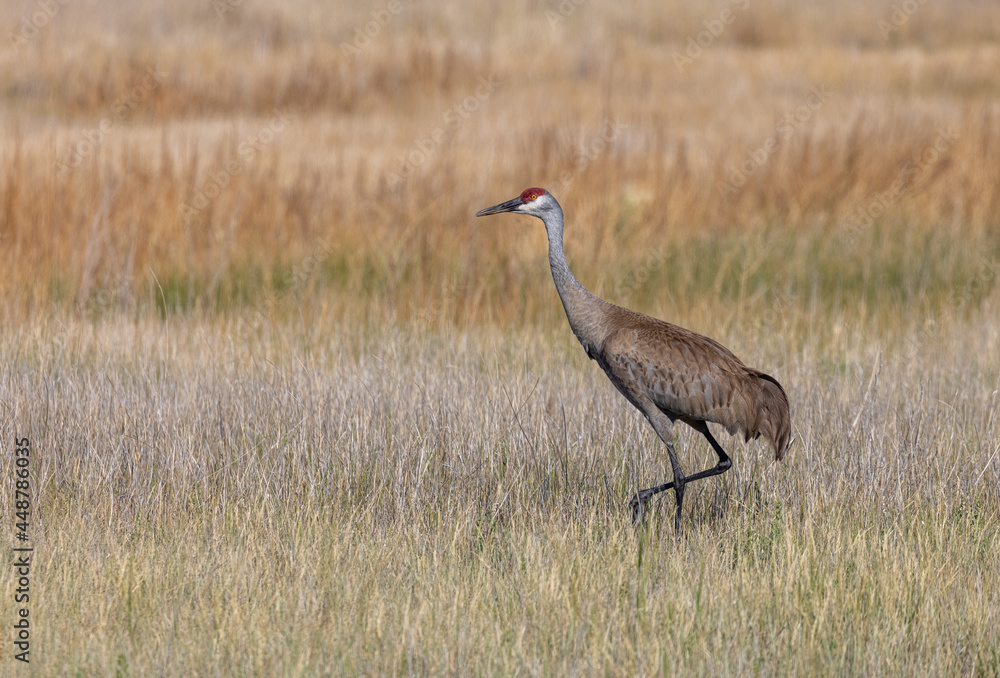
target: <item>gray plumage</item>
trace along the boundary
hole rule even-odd
[[[557,201],[545,189],[531,188],[512,200],[478,212],[477,217],[506,212],[521,213],[541,218],[547,230],[551,271],[571,327],[590,358],[598,363],[618,390],[645,416],[668,449],[674,481],[637,492],[631,503],[635,521],[641,517],[642,508],[652,495],[673,488],[676,496],[675,530],[681,532],[680,520],[685,483],[721,473],[729,468],[732,462],[710,432],[706,423],[717,423],[734,435],[742,433],[747,440],[765,437],[780,460],[790,441],[790,411],[785,391],[773,377],[745,365],[738,357],[714,340],[669,323],[612,304],[593,295],[578,282],[567,265],[563,248],[563,213]],[[673,446],[673,423],[680,419],[705,436],[719,457],[716,467],[685,477]]]

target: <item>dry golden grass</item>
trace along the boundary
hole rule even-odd
[[[326,5],[307,0],[271,7],[249,2],[113,4],[73,0],[0,56],[0,245],[9,266],[0,280],[0,441],[29,436],[34,449],[33,671],[41,675],[659,674],[996,675],[1000,672],[1000,424],[1000,81],[1000,9],[985,0],[923,4],[887,29],[900,2],[513,3]],[[567,254],[580,280],[601,296],[711,335],[780,379],[789,392],[797,441],[787,462],[775,465],[765,448],[725,438],[735,469],[690,491],[682,542],[670,534],[671,496],[638,533],[628,524],[627,495],[665,477],[664,449],[572,339],[549,277],[541,227],[518,217],[475,222],[473,213],[531,185],[548,186],[567,210]],[[41,3],[0,7],[0,25],[17,35]],[[678,445],[688,469],[708,464],[709,449],[685,430]],[[12,521],[13,457],[4,455],[0,515]],[[13,581],[5,577],[0,624],[14,620]],[[712,43],[678,66],[692,39]]]
[[[692,487],[686,515],[688,537],[674,542],[669,497],[639,534],[630,527],[626,503],[630,489],[664,475],[663,446],[571,343],[533,332],[444,333],[415,340],[398,330],[383,329],[377,342],[366,341],[331,317],[311,327],[275,326],[256,344],[238,341],[237,324],[204,320],[67,322],[6,333],[2,349],[6,364],[4,438],[30,433],[37,451],[36,660],[45,673],[109,674],[122,661],[137,674],[462,673],[724,673],[994,674],[997,669],[1000,545],[997,521],[998,360],[963,358],[985,342],[997,343],[995,323],[957,324],[913,355],[885,356],[876,386],[868,387],[877,341],[844,334],[836,341],[809,339],[799,355],[779,358],[788,345],[744,350],[779,369],[795,408],[797,443],[787,463],[776,464],[763,447],[735,445],[737,465],[722,481]],[[689,467],[708,465],[708,448],[685,431],[679,441]],[[719,337],[764,346],[768,331]],[[952,353],[934,363],[938,340]]]

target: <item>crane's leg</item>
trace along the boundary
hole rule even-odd
[[[666,443],[674,475],[674,481],[638,492],[631,502],[633,513],[633,520],[637,523],[641,518],[642,510],[649,498],[659,493],[674,488],[677,504],[675,519],[675,530],[678,535],[682,533],[680,519],[685,483],[721,474],[728,470],[732,465],[732,461],[711,433],[704,421],[685,421],[706,438],[718,456],[719,461],[716,466],[685,477],[679,463],[671,440],[668,436],[672,435],[672,426],[665,427],[665,431],[661,432],[662,423],[650,416],[650,421],[660,437]]]
[[[695,430],[703,434],[719,457],[719,462],[715,467],[693,474],[685,478],[683,482],[689,482],[720,474],[729,469],[732,465],[732,461],[710,432],[706,422],[702,421],[688,421],[687,423],[692,426]]]
[[[637,492],[630,503],[633,513],[633,523],[638,523],[642,515],[642,510],[649,498],[659,493],[674,488],[676,501],[675,522],[675,531],[678,536],[682,533],[681,524],[681,517],[684,489],[686,480],[673,445],[672,420],[661,412],[657,411],[652,414],[647,414],[647,418],[662,441],[666,444],[674,478],[671,482]]]

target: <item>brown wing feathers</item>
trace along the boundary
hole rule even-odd
[[[638,388],[637,397],[647,396],[664,413],[676,419],[714,422],[724,426],[731,435],[742,432],[748,441],[763,435],[774,449],[776,458],[780,459],[788,445],[790,434],[789,406],[784,390],[773,377],[747,366],[727,349],[713,340],[680,327],[629,311],[618,317],[619,330],[611,332],[604,345],[602,365],[620,389]]]

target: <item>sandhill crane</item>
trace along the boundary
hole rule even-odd
[[[547,232],[551,272],[571,327],[590,359],[597,361],[615,387],[642,413],[666,446],[673,472],[673,481],[637,492],[630,502],[634,521],[638,522],[648,498],[672,488],[676,496],[675,531],[680,535],[683,496],[686,483],[724,473],[733,463],[711,433],[707,422],[719,423],[731,434],[743,433],[747,441],[764,435],[780,460],[790,441],[790,412],[786,394],[776,379],[747,365],[716,341],[675,325],[606,302],[585,289],[569,269],[563,249],[563,211],[553,196],[542,188],[528,188],[514,199],[477,212],[477,217],[509,212],[524,214],[542,219]],[[673,424],[680,419],[706,438],[720,460],[715,467],[685,477],[673,445]]]

